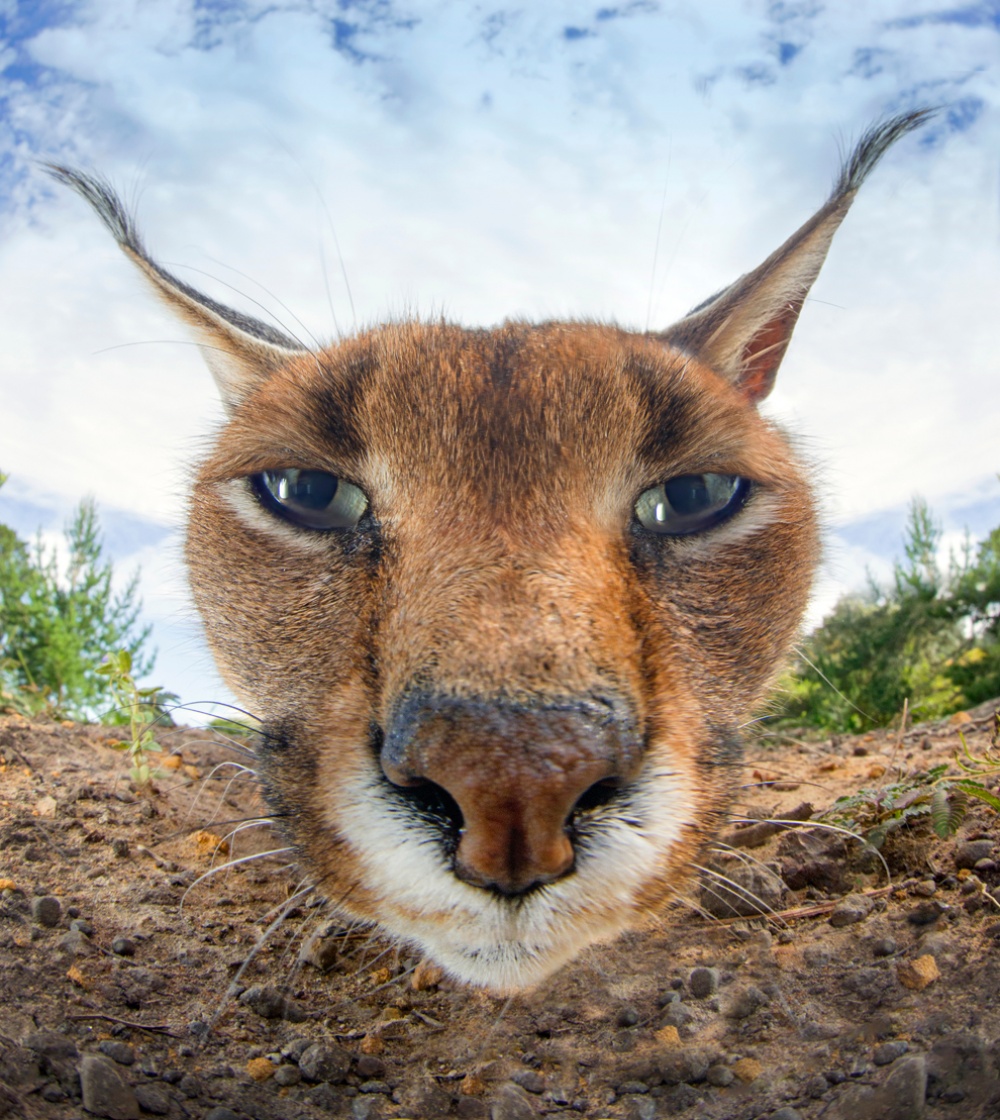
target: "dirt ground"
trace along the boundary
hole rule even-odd
[[[732,828],[725,848],[705,858],[758,895],[770,915],[720,919],[734,896],[711,880],[655,928],[586,953],[540,991],[506,1000],[450,985],[411,955],[363,929],[339,929],[298,879],[285,852],[239,861],[284,846],[268,827],[238,828],[264,812],[243,757],[205,731],[177,729],[161,736],[175,767],[145,795],[132,790],[106,727],[41,724],[5,716],[0,725],[0,1116],[300,1120],[319,1117],[523,1120],[542,1114],[635,1120],[678,1115],[711,1120],[838,1120],[1000,1117],[1000,835],[1000,822],[988,806],[974,803],[954,838],[940,841],[924,820],[891,835],[883,850],[891,875],[855,841],[807,827],[766,836],[766,827]],[[940,724],[816,743],[764,739],[750,747],[739,812],[753,818],[822,812],[839,796],[954,760],[961,729],[974,752],[990,744],[992,705]]]

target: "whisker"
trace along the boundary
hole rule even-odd
[[[293,847],[289,847],[274,849],[229,861],[222,865],[210,868],[195,880],[185,891],[180,902],[180,907],[183,907],[187,894],[205,880],[216,874],[250,862],[295,851]]]

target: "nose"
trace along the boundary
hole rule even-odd
[[[455,874],[466,882],[513,897],[566,875],[574,867],[575,853],[568,825],[572,814],[594,787],[609,789],[626,781],[636,771],[641,751],[635,723],[621,703],[571,700],[561,704],[525,705],[454,698],[424,693],[410,695],[399,707],[382,742],[381,765],[388,779],[400,788],[440,787],[455,801],[461,814],[460,835],[455,857]]]

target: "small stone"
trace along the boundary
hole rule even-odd
[[[99,1051],[121,1065],[132,1065],[135,1060],[135,1052],[131,1046],[123,1042],[113,1039],[102,1041],[99,1045]]]
[[[94,929],[93,925],[88,919],[78,918],[70,921],[69,928],[72,931],[79,931],[89,938],[93,936]]]
[[[282,1057],[297,1063],[302,1054],[309,1046],[313,1044],[313,1040],[306,1037],[298,1037],[290,1040],[283,1046],[280,1052]]]
[[[677,1027],[668,1023],[655,1032],[655,1038],[664,1045],[671,1047],[679,1046],[681,1043],[680,1035]]]
[[[627,1081],[618,1086],[617,1091],[619,1095],[636,1094],[644,1094],[649,1092],[649,1087],[644,1081]]]
[[[655,1120],[657,1113],[656,1101],[648,1096],[639,1094],[632,1094],[621,1097],[619,1103],[625,1120]]]
[[[803,1094],[812,1099],[820,1099],[827,1093],[829,1086],[827,1079],[821,1074],[816,1074],[806,1080],[802,1087]]]
[[[134,956],[136,949],[135,943],[127,937],[121,936],[116,938],[112,941],[111,948],[112,952],[120,956],[126,957],[130,957]]]
[[[111,843],[111,847],[114,855],[118,858],[123,859],[128,857],[130,851],[127,839],[123,838],[114,838]]]
[[[747,1057],[748,1058],[742,1058],[733,1063],[732,1067],[732,1071],[739,1080],[745,1083],[750,1083],[756,1080],[763,1072],[763,1064],[756,1059]]]
[[[692,996],[697,999],[705,999],[712,995],[718,990],[719,976],[717,969],[709,967],[698,967],[692,970],[689,980],[689,988]]]
[[[205,1116],[204,1120],[241,1120],[240,1115],[225,1107],[216,1107],[209,1111]]]
[[[275,1065],[266,1057],[251,1058],[247,1063],[245,1068],[247,1073],[254,1081],[261,1082],[269,1079],[274,1076],[276,1069]]]
[[[490,1103],[489,1120],[536,1120],[538,1114],[530,1096],[518,1085],[512,1082],[508,1082],[501,1085]]]
[[[378,1035],[372,1034],[368,1034],[362,1040],[360,1044],[360,1049],[363,1054],[372,1055],[376,1055],[382,1053],[385,1049],[385,1043]]]
[[[785,1106],[770,1114],[770,1120],[802,1120],[802,1115],[796,1108]]]
[[[375,1056],[367,1055],[362,1055],[356,1063],[356,1071],[359,1076],[365,1079],[380,1079],[384,1077],[386,1069],[384,1062]]]
[[[912,1055],[899,1060],[879,1091],[880,1120],[917,1120],[924,1116],[927,1081],[927,1072],[924,1056]]]
[[[772,913],[779,908],[785,888],[782,878],[762,864],[750,864],[738,860],[726,861],[717,858],[703,875],[699,901],[702,907],[714,916],[722,918],[743,917],[757,917]]]
[[[862,895],[850,895],[839,902],[834,909],[829,918],[829,924],[835,928],[840,928],[863,921],[872,911],[873,907],[872,900]]]
[[[955,849],[954,860],[957,869],[967,868],[972,869],[980,860],[991,858],[994,848],[993,842],[985,839],[966,841],[957,844]]]
[[[907,1041],[899,1039],[887,1042],[874,1048],[872,1057],[875,1065],[880,1066],[889,1065],[907,1052],[909,1048]]]
[[[59,899],[50,895],[39,897],[32,899],[31,908],[32,916],[35,922],[44,927],[53,928],[58,924],[63,910]]]
[[[302,1022],[306,1017],[303,1011],[274,987],[255,985],[245,990],[240,997],[240,1001],[248,1006],[264,1019],[284,1019],[291,1022]]]
[[[106,1058],[87,1054],[81,1060],[79,1070],[84,1110],[108,1120],[139,1120],[139,1104],[134,1092],[117,1071],[117,1067]]]
[[[706,1074],[706,1080],[712,1085],[716,1087],[725,1087],[731,1084],[735,1078],[733,1071],[727,1066],[722,1064],[711,1065]]]
[[[659,1054],[656,1059],[656,1068],[663,1081],[668,1084],[697,1082],[705,1080],[711,1061],[709,1053],[701,1049],[693,1047],[682,1047],[675,1049],[667,1050]]]
[[[468,1074],[459,1084],[458,1089],[459,1093],[465,1096],[479,1096],[485,1091],[486,1085],[482,1079],[473,1074]],[[360,1087],[362,1092],[391,1092],[390,1088],[386,1083],[379,1081],[371,1081],[364,1084]],[[385,1089],[368,1089],[365,1084],[373,1086],[385,1086]]]
[[[60,937],[58,942],[58,946],[61,951],[73,956],[77,956],[86,953],[89,945],[89,940],[83,932],[77,929],[72,929]]]
[[[531,1093],[540,1094],[545,1091],[546,1085],[545,1079],[536,1070],[530,1069],[522,1069],[514,1072],[511,1076],[512,1081]]]
[[[189,1099],[194,1099],[200,1096],[202,1092],[202,1085],[200,1079],[193,1074],[184,1074],[177,1084],[178,1089]]]
[[[632,1007],[620,1008],[616,1016],[616,1025],[620,1027],[633,1027],[638,1023],[639,1019],[638,1011]]]
[[[901,961],[897,966],[897,977],[902,985],[911,990],[919,991],[924,989],[939,978],[941,974],[934,956],[927,954],[912,961]]]
[[[306,1079],[314,1082],[325,1081],[333,1083],[342,1081],[346,1076],[350,1068],[351,1056],[338,1046],[321,1043],[315,1043],[305,1050],[299,1060],[299,1068]]]
[[[171,1105],[167,1096],[159,1089],[154,1086],[146,1084],[141,1084],[136,1086],[134,1091],[140,1107],[144,1112],[156,1115],[169,1115]]]
[[[906,919],[910,924],[917,926],[930,925],[937,921],[949,907],[939,901],[930,901],[918,905],[907,912]]]
[[[802,955],[804,960],[807,965],[812,968],[820,968],[828,966],[832,960],[832,954],[830,950],[821,945],[811,945],[804,947]]]
[[[888,957],[894,955],[898,950],[897,942],[892,937],[883,937],[876,940],[873,945],[873,954],[877,957]]]
[[[274,1073],[273,1079],[276,1085],[283,1087],[293,1086],[299,1083],[302,1078],[301,1072],[298,1067],[292,1064],[284,1064],[277,1067]]]
[[[428,990],[437,986],[444,978],[444,969],[426,957],[418,963],[411,977],[411,987],[418,991]]]
[[[670,1025],[679,1028],[688,1024],[694,1017],[693,1013],[682,1001],[675,1001],[668,1006],[662,1020],[664,1026]]]
[[[359,1092],[365,1094],[381,1094],[388,1095],[393,1091],[387,1082],[376,1080],[371,1080],[362,1083],[358,1088]],[[476,1090],[474,1088],[473,1091],[464,1095],[475,1095]],[[468,1080],[466,1077],[461,1084],[465,1084]],[[462,1091],[460,1086],[460,1092]]]
[[[46,1058],[62,1061],[71,1061],[79,1058],[79,1052],[74,1042],[66,1036],[54,1031],[38,1031],[29,1033],[24,1040],[24,1047]]]
[[[735,994],[728,1012],[729,1017],[737,1019],[743,1019],[747,1018],[769,1001],[765,993],[755,986],[749,986]]]

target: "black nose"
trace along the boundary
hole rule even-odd
[[[384,739],[380,760],[384,773],[395,785],[409,789],[430,783],[444,790],[461,810],[461,834],[455,857],[455,875],[468,882],[507,895],[519,895],[571,872],[576,857],[567,824],[580,802],[594,803],[594,787],[621,785],[634,775],[641,758],[641,742],[633,720],[622,703],[586,701],[524,705],[414,693],[399,706]]]

